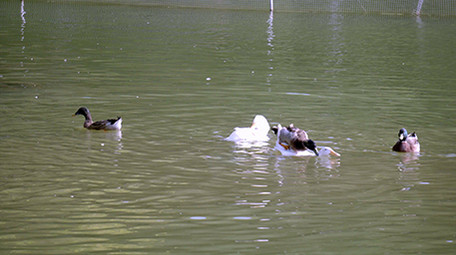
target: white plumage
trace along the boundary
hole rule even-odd
[[[269,140],[268,133],[270,129],[269,123],[265,117],[261,115],[256,115],[251,126],[249,127],[236,127],[229,137],[224,139],[228,141],[239,142],[248,142],[267,141]]]

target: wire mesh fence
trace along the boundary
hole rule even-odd
[[[179,7],[207,8],[226,9],[255,10],[270,10],[273,4],[274,11],[301,12],[329,12],[352,13],[379,14],[404,15],[448,16],[456,16],[456,0],[91,0],[68,0],[71,1],[96,2],[136,5],[160,6]]]

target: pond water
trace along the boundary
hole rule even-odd
[[[181,9],[78,3],[19,2],[0,1],[0,253],[11,254],[383,254],[453,254],[456,249],[456,138],[456,47],[456,19],[405,16],[376,16],[337,14],[280,13],[200,9]],[[236,126],[249,126],[256,113],[266,116],[271,124],[290,124],[305,129],[317,144],[334,148],[342,157],[282,157],[274,150],[275,136],[270,132],[270,141],[258,146],[241,146],[224,140]],[[123,116],[123,130],[118,132],[88,131],[82,127],[83,117],[71,117],[80,106],[88,106],[95,120]],[[393,153],[391,148],[401,127],[417,132],[423,151],[418,155]]]

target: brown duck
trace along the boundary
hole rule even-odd
[[[281,127],[280,125],[277,127],[273,127],[273,131],[278,137],[278,143],[287,150],[287,149],[291,148],[295,151],[303,151],[307,149],[313,151],[317,156],[319,155],[315,144],[313,140],[309,139],[307,134],[304,130],[297,128],[292,124],[287,127]]]
[[[79,115],[83,115],[85,118],[84,125],[83,123],[84,128],[96,130],[120,130],[122,125],[122,119],[123,118],[119,117],[116,119],[110,119],[98,121],[94,122],[90,113],[87,107],[80,107],[77,111],[73,116]]]
[[[399,139],[396,143],[392,148],[393,151],[400,152],[420,152],[420,145],[418,141],[418,138],[415,132],[408,134],[406,128],[401,128],[398,134]]]

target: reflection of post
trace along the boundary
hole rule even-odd
[[[25,19],[25,15],[26,13],[24,9],[24,0],[22,0],[21,3],[21,11],[20,13],[22,21],[21,28],[21,41],[25,40],[24,39],[25,27],[26,20]]]
[[[419,16],[420,15],[423,2],[423,0],[419,0],[417,7],[416,14],[417,15]]]
[[[267,55],[270,56],[269,61],[271,64],[269,67],[270,70],[273,70],[272,61],[273,61],[272,56],[273,51],[274,49],[273,40],[275,36],[274,37],[273,26],[273,12],[271,11],[267,22],[269,26],[268,25],[267,34],[268,34],[267,41],[268,42],[267,44],[270,48],[268,51]],[[272,76],[272,74],[271,72],[268,76],[267,82],[270,83],[270,78],[268,78]]]
[[[339,72],[345,71],[342,65],[344,59],[345,49],[344,51],[345,42],[344,44],[343,22],[344,16],[340,13],[341,7],[339,1],[332,1],[330,6],[331,10],[330,18],[328,24],[331,28],[331,32],[332,31],[330,40],[328,40],[329,46],[327,50],[328,54],[328,70],[325,72],[333,75],[331,79],[336,79]]]
[[[268,43],[268,46],[272,48],[271,49],[269,52],[268,50],[268,55],[271,55],[272,52],[271,51],[273,49],[273,45],[272,42],[274,37],[273,26],[273,12],[270,12],[269,18],[268,21],[267,20],[269,26],[268,27],[267,33],[268,35],[267,39]]]

